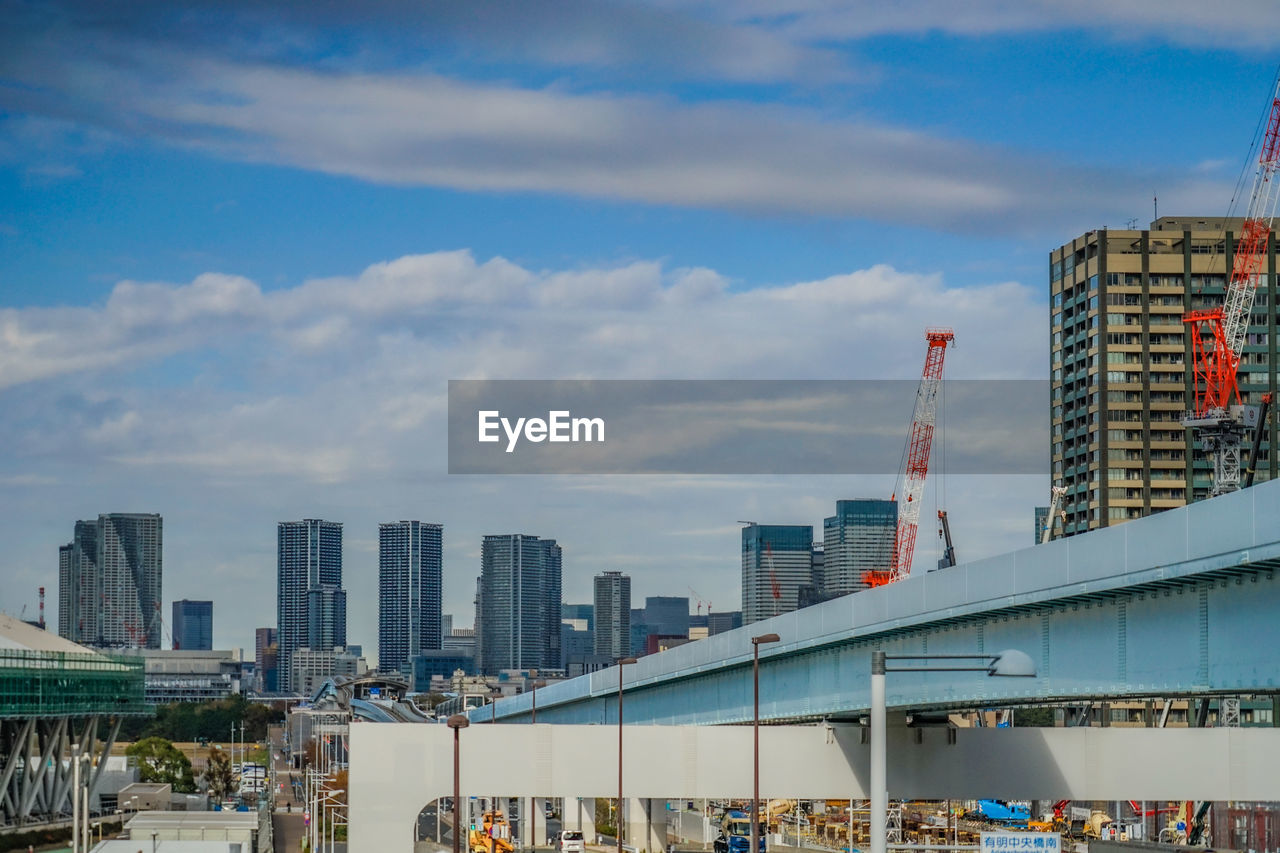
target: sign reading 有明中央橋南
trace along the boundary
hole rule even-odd
[[[1057,833],[1041,832],[981,832],[980,837],[980,853],[1061,853],[1061,838]]]

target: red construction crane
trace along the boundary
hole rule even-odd
[[[888,570],[869,571],[863,575],[868,586],[878,586],[903,579],[909,575],[913,557],[924,486],[927,475],[937,411],[937,402],[947,345],[954,343],[954,331],[949,328],[928,328],[926,332],[927,350],[922,376],[918,389],[903,470],[893,497],[898,501],[898,518],[894,547]]]
[[[1262,139],[1248,210],[1234,248],[1233,264],[1223,306],[1189,312],[1183,317],[1192,335],[1195,406],[1182,423],[1196,429],[1206,453],[1214,460],[1213,496],[1240,488],[1240,448],[1245,432],[1243,409],[1232,405],[1241,402],[1237,376],[1253,304],[1266,253],[1280,189],[1280,83],[1278,79]]]

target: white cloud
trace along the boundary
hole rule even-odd
[[[10,463],[0,465],[0,537],[12,544],[0,558],[0,576],[49,585],[56,551],[76,517],[141,506],[166,517],[166,595],[218,598],[220,644],[246,645],[255,624],[270,624],[275,520],[325,516],[347,522],[352,639],[373,646],[377,594],[367,544],[379,520],[418,518],[446,523],[446,605],[466,623],[475,571],[474,544],[483,533],[522,531],[557,537],[566,546],[566,598],[581,601],[596,570],[624,565],[635,574],[636,594],[680,593],[689,582],[728,609],[737,589],[736,517],[818,524],[835,498],[889,492],[890,478],[588,477],[448,477],[445,473],[445,380],[452,378],[915,378],[924,355],[923,327],[941,322],[955,325],[960,346],[948,357],[949,376],[1042,377],[1047,364],[1043,302],[1035,289],[1012,281],[965,289],[948,287],[942,274],[906,274],[886,266],[768,288],[735,291],[714,269],[672,270],[648,260],[604,268],[529,270],[497,257],[479,262],[469,252],[443,252],[376,263],[356,276],[319,279],[267,293],[243,277],[208,274],[183,284],[121,282],[101,306],[5,310],[0,316],[0,374],[5,380],[0,429]],[[1040,487],[1037,477],[1030,486],[976,487],[984,512],[952,511],[971,556],[1023,543],[1001,520],[1025,510]],[[247,602],[222,591],[261,583],[268,592]],[[200,384],[184,374],[198,363]]]
[[[37,39],[10,63],[9,73],[22,87],[0,88],[0,103],[17,112],[63,116],[126,135],[160,139],[222,157],[291,166],[393,185],[425,185],[465,190],[554,193],[625,201],[759,213],[854,217],[958,231],[1064,229],[1118,215],[1157,185],[1165,196],[1201,197],[1195,180],[1172,168],[1165,173],[1089,166],[806,108],[726,100],[679,103],[670,98],[467,81],[435,74],[347,72],[247,63],[155,46],[135,46],[128,64],[99,56],[92,48],[54,63],[42,60]],[[370,288],[373,300],[395,297],[397,270],[388,269]]]

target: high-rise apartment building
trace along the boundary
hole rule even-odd
[[[1051,356],[1051,460],[1053,480],[1067,488],[1063,503],[1066,524],[1055,527],[1055,535],[1070,535],[1148,515],[1205,497],[1211,486],[1211,463],[1189,442],[1193,436],[1180,423],[1185,412],[1194,405],[1191,337],[1182,319],[1185,311],[1222,305],[1241,219],[1161,217],[1147,230],[1093,230],[1052,251],[1049,260]],[[1240,389],[1248,403],[1258,403],[1261,393],[1276,393],[1276,239],[1272,233],[1240,363]],[[1258,480],[1277,476],[1277,459],[1268,449],[1276,444],[1275,420],[1267,428]]]
[[[486,535],[482,542],[479,600],[479,648],[481,673],[496,674],[503,669],[554,669],[560,666],[561,575],[562,553],[556,541],[527,535]]]
[[[379,670],[386,672],[396,672],[412,658],[428,650],[442,650],[442,525],[413,520],[379,524]]]
[[[172,611],[171,632],[174,649],[191,651],[204,650],[212,650],[213,626],[213,601],[183,600],[172,602]]]
[[[837,501],[835,515],[824,520],[823,537],[822,597],[835,597],[866,589],[864,578],[866,571],[887,571],[891,564],[895,541],[898,516],[897,501],[865,498]]]
[[[293,690],[293,653],[302,647],[316,652],[331,651],[336,647],[346,647],[346,615],[345,592],[342,588],[342,523],[317,519],[278,523],[277,668],[280,690],[286,692]]]
[[[607,656],[615,660],[629,655],[631,650],[631,578],[619,571],[606,571],[594,577],[594,602],[593,613],[595,622],[594,641],[594,651],[596,655]]]
[[[797,609],[799,589],[812,584],[812,561],[813,527],[803,525],[763,525],[752,523],[742,529],[742,621],[744,625]]]
[[[72,542],[59,548],[59,629],[62,636],[81,644],[100,647],[135,647],[159,649],[163,624],[161,611],[163,538],[161,517],[157,514],[113,513],[100,515],[96,521],[80,521],[76,523]]]

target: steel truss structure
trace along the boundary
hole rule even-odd
[[[71,792],[74,758],[87,753],[91,755],[94,768],[90,776],[89,790],[94,792],[119,730],[121,718],[117,717],[108,724],[106,737],[98,738],[101,717],[94,715],[85,718],[27,719],[0,719],[0,804],[0,817],[7,826],[41,822],[71,815],[72,809]]]

